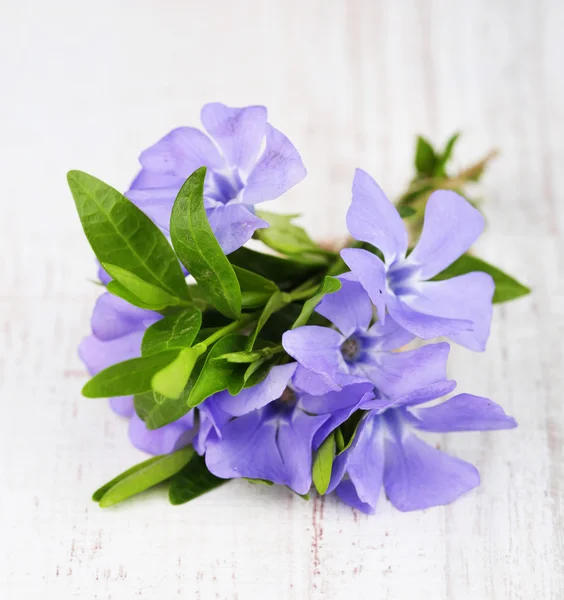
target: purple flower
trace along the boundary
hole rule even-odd
[[[392,352],[412,340],[414,336],[389,318],[384,324],[379,321],[370,326],[373,312],[372,302],[360,284],[345,277],[341,278],[342,286],[338,292],[325,297],[315,310],[336,325],[337,330],[326,327],[304,326],[284,333],[282,340],[285,349],[303,368],[319,376],[316,389],[311,385],[304,386],[310,391],[320,393],[324,385],[329,389],[337,390],[347,385],[369,381],[382,392],[394,398],[404,396],[413,390],[428,386],[442,385],[446,380],[446,363],[449,347],[446,343],[432,344],[413,350],[401,352]]]
[[[297,150],[285,136],[267,122],[267,109],[261,106],[231,108],[219,103],[209,103],[202,108],[201,120],[210,137],[195,128],[183,127],[174,130],[140,155],[142,168],[126,195],[154,221],[168,235],[171,209],[178,191],[188,176],[201,166],[208,167],[204,194],[205,204],[212,229],[226,254],[234,251],[248,241],[257,229],[267,227],[267,223],[254,214],[254,204],[277,198],[305,178],[306,172]]]
[[[397,323],[416,336],[423,339],[445,336],[473,350],[484,350],[489,333],[494,289],[493,278],[484,272],[473,272],[442,281],[429,281],[457,259],[472,245],[483,231],[484,223],[482,215],[463,198],[452,191],[436,191],[430,197],[426,206],[423,230],[419,242],[407,257],[408,237],[404,224],[397,211],[373,179],[364,171],[357,169],[354,180],[352,203],[347,214],[347,223],[350,233],[357,239],[374,245],[383,253],[384,261],[366,250],[350,248],[342,250],[341,256],[366,290],[377,308],[380,320],[385,323],[386,309]]]
[[[102,370],[116,363],[140,356],[142,339],[146,328],[162,318],[159,313],[135,307],[123,300],[106,292],[97,299],[91,319],[92,335],[83,339],[79,347],[79,355],[91,375],[95,375]],[[149,430],[135,412],[132,396],[110,398],[110,406],[118,414],[129,418],[129,437],[134,446],[152,454],[166,454],[190,443],[193,434],[194,422],[194,415],[192,411],[180,419],[156,430]]]
[[[379,394],[375,399],[364,402],[359,406],[369,412],[362,418],[352,445],[335,459],[328,493],[334,490],[344,502],[365,512],[374,512],[383,485],[387,496],[394,506],[404,512],[450,503],[480,483],[479,473],[473,465],[444,453],[425,443],[413,433],[417,430],[432,432],[478,431],[515,428],[517,422],[511,417],[507,416],[501,407],[488,399],[468,394],[460,394],[440,404],[422,408],[419,404],[440,397],[442,393],[432,394],[415,392],[410,397],[394,400]]]
[[[308,395],[295,386],[293,379],[297,363],[274,366],[264,381],[233,396],[226,392],[222,392],[208,399],[200,408],[202,424],[195,447],[199,453],[205,452],[206,465],[214,475],[224,478],[234,478],[243,477],[268,480],[280,484],[286,485],[299,494],[306,494],[311,487],[312,453],[322,442],[332,430],[348,418],[360,403],[372,398],[371,385],[364,384],[349,386],[342,391],[316,397]]]

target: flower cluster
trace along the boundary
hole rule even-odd
[[[268,123],[265,107],[230,108],[216,103],[203,106],[201,120],[210,137],[195,128],[177,128],[140,155],[142,170],[124,196],[97,179],[78,171],[69,172],[69,183],[87,237],[102,267],[100,276],[107,289],[96,302],[91,322],[92,334],[83,340],[78,350],[92,377],[82,392],[89,397],[108,397],[113,410],[128,419],[131,443],[155,457],[125,472],[93,495],[106,507],[162,481],[171,480],[170,501],[185,502],[232,478],[282,485],[305,497],[313,485],[319,494],[334,493],[344,502],[367,513],[375,510],[382,486],[392,504],[404,512],[448,503],[479,484],[479,474],[472,465],[435,449],[417,436],[417,431],[440,433],[514,428],[517,422],[492,400],[463,392],[443,400],[457,385],[447,377],[448,342],[413,343],[443,337],[477,352],[486,349],[494,303],[527,294],[527,289],[507,275],[467,252],[485,228],[480,211],[455,191],[435,190],[425,201],[422,233],[410,249],[409,211],[398,212],[368,172],[356,170],[346,223],[352,239],[338,254],[321,248],[288,218],[255,211],[255,204],[276,198],[303,179],[306,173],[299,154],[286,137]],[[242,246],[254,235],[279,252],[263,254]]]

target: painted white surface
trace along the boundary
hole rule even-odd
[[[539,600],[564,598],[564,346],[564,206],[564,87],[562,78],[564,3],[554,0],[243,1],[119,0],[80,1],[0,0],[0,163],[1,167],[0,260],[0,599],[66,598],[327,599]],[[86,376],[74,349],[85,332],[97,289],[86,281],[96,272],[64,181],[68,168],[82,168],[123,189],[135,173],[137,153],[174,126],[197,124],[200,105],[212,99],[235,105],[266,103],[273,123],[287,133],[301,151],[310,176],[271,208],[305,213],[303,221],[319,239],[342,234],[354,166],[368,168],[391,195],[399,193],[410,174],[413,137],[419,131],[441,142],[456,128],[465,132],[458,157],[461,165],[497,145],[503,153],[484,180],[490,228],[478,251],[534,287],[534,295],[496,309],[489,350],[480,356],[455,347],[449,367],[461,390],[493,397],[521,422],[518,431],[436,436],[442,448],[479,466],[483,485],[450,507],[403,515],[383,501],[374,517],[359,515],[331,498],[306,502],[282,490],[236,482],[183,507],[171,508],[160,490],[104,512],[88,499],[94,487],[143,457],[128,444],[125,422],[112,414],[104,401],[86,400],[79,393]]]

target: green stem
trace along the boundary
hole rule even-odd
[[[253,322],[257,320],[260,315],[260,311],[258,312],[245,314],[235,321],[224,327],[216,331],[200,343],[208,347],[226,335],[233,333]]]

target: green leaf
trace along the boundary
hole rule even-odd
[[[216,309],[229,318],[237,319],[241,312],[241,293],[239,283],[232,266],[222,250],[211,229],[205,209],[203,197],[206,168],[202,166],[188,178],[179,191],[172,210],[170,228],[172,243],[181,261],[205,292],[209,301]]]
[[[93,495],[94,501],[99,501],[100,507],[104,508],[112,506],[154,486],[170,478],[181,470],[190,460],[194,454],[193,447],[185,447],[173,453],[154,457],[129,469],[96,491]]]
[[[464,254],[432,280],[438,281],[452,278],[466,273],[478,271],[485,272],[492,276],[495,284],[495,292],[493,298],[493,303],[499,303],[509,301],[521,297],[530,293],[530,289],[502,271],[479,258],[468,254]]]
[[[181,312],[164,318],[151,325],[146,331],[143,337],[141,350],[143,357],[172,349],[190,348],[200,329],[202,321],[202,315],[201,311],[194,307],[189,307]]]
[[[401,218],[408,218],[416,214],[417,212],[416,210],[409,206],[403,205],[398,207],[397,208],[397,209]]]
[[[333,431],[320,446],[316,454],[313,466],[312,475],[314,485],[319,494],[325,494],[330,484],[333,462],[335,455],[335,436]]]
[[[426,139],[421,136],[418,136],[416,145],[415,166],[418,174],[428,176],[433,176],[437,160],[437,156],[432,146]]]
[[[456,132],[447,142],[445,148],[439,158],[435,167],[435,175],[440,176],[446,176],[446,170],[445,168],[448,162],[451,158],[454,148],[461,134]]]
[[[268,300],[272,294],[278,291],[278,286],[272,281],[262,276],[237,266],[233,266],[240,285],[242,297],[242,306],[245,308],[253,308],[263,306]]]
[[[123,299],[134,306],[149,310],[161,310],[167,307],[164,305],[157,305],[144,303],[116,280],[110,280],[106,286],[107,291],[114,295]]]
[[[220,339],[211,349],[207,356],[201,372],[188,398],[187,402],[190,407],[196,406],[213,394],[228,389],[230,381],[232,381],[234,376],[238,376],[243,377],[243,371],[240,365],[226,361],[214,359],[228,353],[241,351],[245,348],[246,337],[239,334],[230,334]]]
[[[232,264],[253,272],[275,282],[281,290],[285,290],[294,289],[299,284],[305,281],[314,275],[321,272],[327,268],[324,264],[316,264],[302,263],[296,260],[283,258],[269,254],[260,253],[243,247],[229,255],[229,259]]]
[[[67,178],[85,234],[94,252],[101,263],[115,265],[136,276],[147,283],[161,289],[171,296],[189,300],[187,285],[179,263],[167,239],[154,223],[139,209],[119,192],[101,181],[81,171],[69,171]]]
[[[176,359],[179,353],[176,349],[150,356],[131,359],[111,366],[96,374],[83,388],[82,392],[85,397],[98,398],[131,395],[145,392],[151,389],[151,381],[154,375]]]
[[[254,235],[258,239],[271,248],[283,254],[292,255],[299,255],[305,252],[319,253],[323,255],[332,254],[319,247],[308,235],[304,229],[291,222],[300,215],[281,215],[264,211],[256,211],[256,215],[270,223],[270,227],[257,230]]]
[[[253,348],[258,335],[272,314],[284,307],[289,302],[284,294],[277,290],[272,295],[264,307],[257,322],[251,334],[249,335],[246,346],[246,350],[250,352]]]
[[[337,452],[340,454],[349,448],[354,440],[358,431],[359,426],[366,412],[361,410],[354,413],[337,429],[338,433],[336,436]]]
[[[197,362],[180,397],[176,399],[164,398],[153,391],[135,395],[134,400],[135,409],[138,415],[145,423],[146,427],[150,430],[157,429],[175,421],[189,412],[192,408],[186,403],[188,398],[194,385],[198,378],[205,361],[201,358]]]
[[[215,476],[207,469],[204,458],[196,454],[185,467],[172,478],[169,493],[169,500],[172,505],[179,505],[188,502],[221,485],[227,483],[228,479],[222,479]]]
[[[320,286],[317,292],[309,299],[304,304],[301,313],[293,324],[292,329],[305,325],[306,325],[315,308],[323,298],[325,295],[337,292],[341,287],[341,281],[333,277],[326,276]]]
[[[112,265],[108,263],[102,263],[103,268],[108,272],[108,274],[135,297],[139,299],[144,304],[150,307],[154,310],[159,310],[169,306],[177,306],[182,303],[182,300],[169,294],[160,288],[144,281],[136,275],[116,265]]]
[[[275,484],[271,481],[263,479],[251,478],[247,478],[245,477],[244,479],[253,484],[257,484],[269,486],[273,486]]]
[[[187,348],[182,350],[176,359],[154,375],[151,381],[151,386],[153,390],[159,394],[162,394],[165,398],[178,399],[181,395],[186,385],[198,358],[206,351],[206,346],[202,344],[191,348]]]
[[[339,454],[344,450],[346,445],[343,434],[340,427],[335,428],[335,436],[336,450],[337,454]]]

